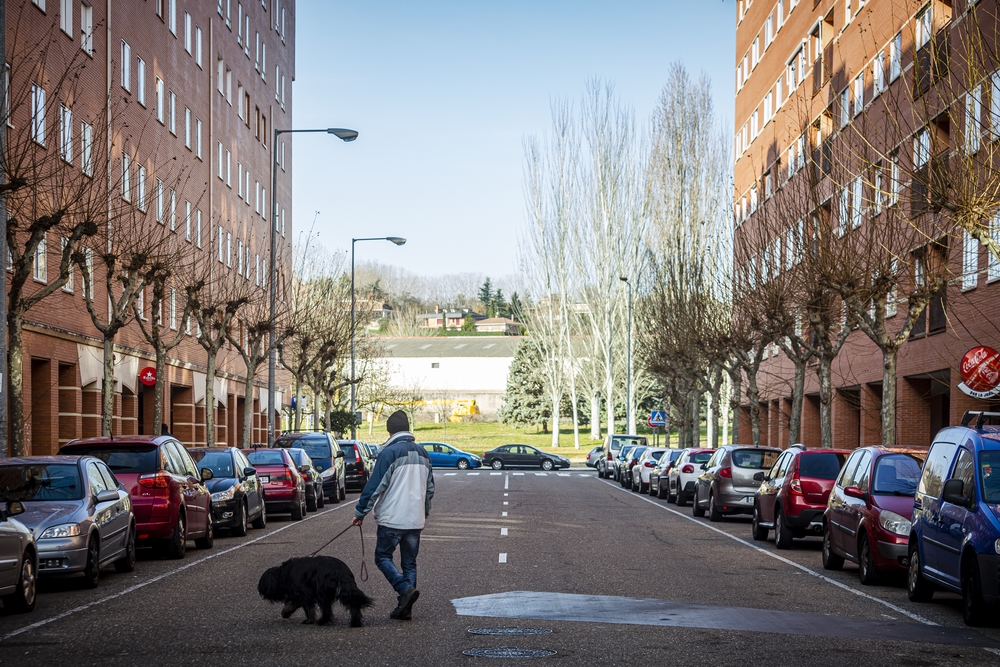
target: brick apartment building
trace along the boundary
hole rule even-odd
[[[270,247],[267,211],[273,204],[277,212],[279,285],[291,255],[291,149],[284,141],[272,147],[272,128],[292,128],[291,84],[294,77],[295,2],[289,0],[9,0],[5,6],[9,99],[32,101],[11,109],[10,128],[31,127],[44,151],[63,151],[66,163],[110,184],[109,207],[135,207],[134,223],[152,234],[173,233],[200,266],[210,267],[210,282],[237,275],[265,295]],[[88,317],[82,278],[76,268],[72,281],[26,313],[23,377],[27,452],[37,454],[53,453],[69,439],[101,434],[102,337]],[[216,410],[217,442],[235,444],[242,438],[245,366],[240,356],[227,345],[219,352],[215,406],[205,406],[206,353],[194,338],[198,325],[180,321],[181,285],[159,316],[175,331],[183,328],[189,335],[170,352],[164,382],[164,419],[173,434],[192,447],[206,442],[206,409]],[[134,321],[119,333],[116,343],[114,434],[157,434],[161,425],[153,423],[153,388],[138,381],[139,370],[154,364],[152,352]],[[30,289],[37,289],[59,271],[60,237],[46,238]],[[266,441],[266,365],[255,381],[253,442]],[[97,136],[110,137],[107,164],[89,164]],[[80,77],[71,88],[59,80],[71,61]],[[97,280],[92,298],[95,305],[107,302],[102,282]],[[156,317],[144,296],[137,303],[145,318]],[[278,190],[270,193],[272,154],[276,162]],[[43,49],[45,58],[25,59],[24,49]],[[278,373],[279,390],[288,385],[287,378]],[[110,133],[94,127],[96,122],[110,125]]]
[[[818,188],[824,189],[831,218],[856,211],[858,226],[880,211],[860,202],[883,201],[884,192],[871,190],[879,176],[833,182],[818,161],[826,158],[823,149],[865,117],[865,111],[883,94],[911,102],[899,116],[910,118],[922,90],[919,70],[931,61],[946,69],[950,42],[952,68],[963,68],[961,34],[969,25],[969,3],[975,6],[983,53],[997,54],[997,0],[796,0],[740,0],[736,3],[735,208],[736,237],[751,238],[765,199],[814,168],[821,172]],[[929,306],[897,357],[897,443],[926,446],[940,427],[958,423],[966,410],[993,409],[997,404],[970,397],[958,389],[960,360],[971,347],[1000,343],[1000,266],[978,242],[959,231],[940,240],[951,277],[944,293]],[[848,448],[881,443],[882,354],[862,330],[854,330],[833,363],[833,446]],[[890,158],[917,167],[924,133],[929,127],[947,152],[974,138],[976,145],[1000,138],[1000,77],[995,57],[985,59],[983,78],[969,85],[970,94],[951,97],[950,123],[925,118],[903,133],[895,146],[883,147]],[[761,443],[787,448],[794,367],[787,357],[771,345],[761,368]],[[819,389],[814,365],[807,369],[801,441],[808,446],[820,446]],[[764,257],[781,267],[793,250],[792,236],[756,241]],[[744,396],[736,441],[751,442],[748,407]],[[893,188],[915,187],[915,183],[901,182],[893,170]]]

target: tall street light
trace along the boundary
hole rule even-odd
[[[352,238],[351,257],[351,365],[350,403],[351,423],[351,439],[356,440],[356,429],[357,421],[355,417],[356,399],[355,354],[355,306],[356,302],[355,287],[355,244],[360,241],[378,241],[383,240],[391,242],[398,246],[406,244],[406,239],[399,237],[367,237],[365,238]]]
[[[268,415],[267,438],[268,446],[273,446],[275,435],[274,403],[276,376],[275,325],[276,313],[276,274],[277,234],[279,219],[279,210],[276,203],[277,199],[277,152],[278,136],[282,134],[307,132],[332,134],[345,142],[352,142],[359,136],[357,131],[341,128],[327,128],[325,129],[274,129],[271,151],[272,189],[271,187],[272,219],[270,235],[269,303],[270,316],[268,374],[268,396],[267,405]]]
[[[632,355],[631,344],[632,340],[631,336],[632,318],[632,285],[628,277],[623,276],[619,279],[626,284],[628,288],[627,337],[627,386],[626,393],[627,407],[626,405],[628,434],[636,434],[636,428],[632,403]]]

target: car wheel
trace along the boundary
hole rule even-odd
[[[84,578],[84,584],[86,588],[93,589],[98,587],[100,578],[100,564],[99,539],[92,534],[87,545],[87,558],[85,568],[83,572]]]
[[[700,505],[698,490],[696,485],[692,502],[692,515],[695,517],[705,517],[705,510]]]
[[[468,470],[470,466],[469,461],[463,458],[458,460],[456,465],[457,469],[462,470]]]
[[[759,506],[755,502],[752,518],[752,522],[751,526],[752,530],[752,538],[756,541],[764,541],[768,538],[769,529],[760,525],[761,522]]]
[[[236,517],[235,527],[233,527],[231,532],[235,536],[241,537],[246,535],[248,529],[247,522],[248,524],[247,517],[248,513],[245,501],[240,503],[238,511],[240,515]]]
[[[32,611],[35,607],[37,595],[37,577],[34,553],[30,549],[25,551],[17,584],[14,592],[3,598],[4,609],[17,613],[26,613]]]
[[[977,560],[974,556],[965,556],[962,565],[962,579],[961,583],[962,593],[962,611],[965,624],[969,626],[979,626],[986,625],[989,620],[989,609],[982,596],[982,587]]]
[[[544,471],[551,471],[553,467],[553,464],[551,460],[546,459],[541,462],[541,469]]]
[[[845,562],[844,558],[834,553],[832,549],[832,540],[828,523],[824,528],[823,541],[821,553],[823,567],[827,570],[841,570]]]
[[[787,521],[784,517],[782,509],[779,506],[775,511],[775,545],[777,549],[785,550],[790,548],[793,540],[793,534],[790,528],[786,525]]]
[[[598,475],[600,479],[604,479],[605,478],[605,474],[603,470],[599,468],[598,469]]]
[[[668,479],[666,494],[668,503],[672,502],[676,503],[676,494],[671,492],[669,483]]]
[[[656,498],[663,499],[668,497],[668,492],[663,486],[662,481],[658,480],[658,483],[656,493]]]
[[[173,559],[180,559],[184,558],[186,551],[186,522],[183,513],[179,512],[176,526],[173,535],[169,539],[166,546],[166,553],[168,558]]]
[[[259,517],[252,522],[252,526],[256,529],[264,529],[267,523],[266,508],[261,500],[261,509]]]
[[[723,515],[718,509],[714,500],[714,494],[710,494],[709,499],[709,517],[710,521],[715,522],[721,521]]]
[[[343,485],[340,488],[339,497],[341,501],[345,499],[346,499],[346,480]]]
[[[207,526],[204,536],[195,540],[196,547],[200,549],[211,549],[214,544],[214,528],[210,517],[207,517]]]
[[[640,482],[640,494],[645,493],[652,496],[653,494],[651,490],[651,486],[648,482],[644,484]]]
[[[115,570],[119,573],[129,573],[135,570],[136,556],[136,530],[134,525],[131,525],[126,539],[125,550],[123,556],[114,562]]]
[[[907,580],[907,593],[909,601],[918,602],[927,602],[931,600],[934,591],[933,585],[924,578],[922,574],[919,551],[917,545],[913,543],[913,538],[911,537],[909,552]]]
[[[875,566],[874,557],[869,539],[866,533],[862,533],[859,543],[859,579],[863,585],[876,585],[880,579],[879,574]]]
[[[680,488],[680,482],[678,481],[676,490],[675,491],[674,502],[676,506],[681,507],[685,506],[686,502],[686,497],[685,499],[684,494]]]
[[[305,512],[303,505],[300,503],[295,505],[292,510],[291,517],[293,521],[298,521],[302,520]]]
[[[504,466],[503,462],[498,459],[494,459],[490,465],[492,469],[497,470],[502,470]]]
[[[317,508],[322,509],[325,505],[325,495],[322,488],[322,484],[318,485],[316,490]]]
[[[307,512],[316,512],[318,507],[318,503],[314,491],[314,493],[311,499],[307,496],[306,501],[306,508]]]

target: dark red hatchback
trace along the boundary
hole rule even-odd
[[[271,448],[261,448],[252,450],[244,450],[250,463],[257,470],[257,476],[263,487],[265,507],[267,514],[290,512],[293,520],[301,520],[307,512],[306,501],[305,480],[287,449]]]
[[[199,470],[184,446],[172,436],[141,436],[101,437],[70,441],[60,449],[60,454],[87,455],[102,459],[129,492],[136,521],[137,541],[158,544],[170,558],[183,558],[186,551],[186,541],[193,538],[198,548],[211,548],[214,541],[211,516],[211,496],[204,483],[213,476],[210,469]]]

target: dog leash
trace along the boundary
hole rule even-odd
[[[360,578],[362,582],[368,581],[368,573],[365,558],[364,538],[361,526],[357,526],[359,530],[361,541],[362,560],[360,570]],[[341,536],[350,530],[355,525],[351,524],[319,548],[310,554],[310,556],[315,556],[324,549]]]

